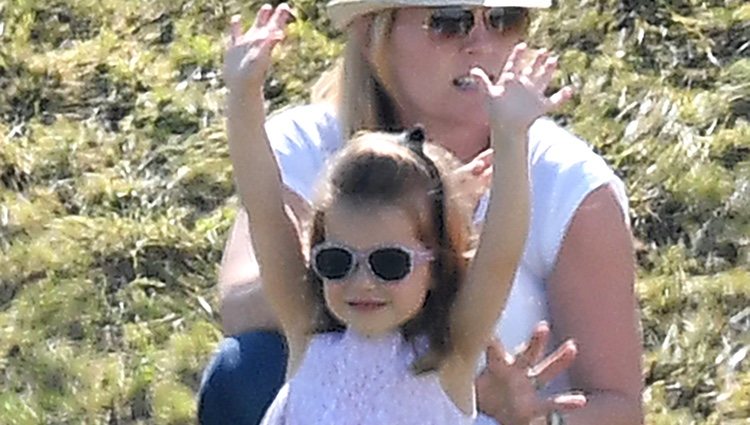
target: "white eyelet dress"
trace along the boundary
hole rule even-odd
[[[417,375],[411,373],[410,366],[415,357],[415,349],[397,332],[376,338],[363,337],[350,329],[343,333],[329,333],[317,335],[313,337],[300,367],[290,381],[286,383],[265,415],[261,425],[466,425],[473,424],[477,412],[467,414],[460,410],[443,390],[437,374],[433,372]]]

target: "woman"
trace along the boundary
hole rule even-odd
[[[513,358],[498,341],[488,348],[488,366],[479,376],[477,383],[479,407],[486,415],[479,422],[509,425],[535,423],[600,424],[634,424],[642,422],[640,360],[641,351],[633,290],[634,268],[625,194],[621,182],[587,145],[548,120],[538,120],[529,131],[530,172],[532,183],[532,218],[527,245],[504,316],[496,330],[505,347],[530,342]],[[321,86],[335,100],[332,106],[316,104],[286,110],[268,121],[266,127],[277,154],[287,191],[288,205],[298,220],[306,219],[306,201],[311,198],[324,161],[341,146],[341,140],[359,129],[397,130],[420,122],[432,134],[442,135],[438,142],[468,164],[487,147],[489,131],[480,91],[467,73],[476,65],[495,77],[515,45],[523,40],[528,24],[528,8],[549,5],[542,0],[495,0],[491,6],[511,6],[515,8],[485,8],[475,0],[335,0],[328,6],[332,21],[349,35],[342,64]],[[228,242],[220,277],[225,331],[239,336],[227,339],[204,376],[199,411],[202,423],[257,423],[281,384],[285,368],[283,339],[272,331],[278,328],[256,284],[257,270],[249,245],[247,218],[239,215]],[[276,32],[282,30],[291,12],[284,4],[275,9],[264,5],[258,20]],[[542,361],[548,338],[563,345]],[[586,405],[581,408],[581,397],[570,393],[575,390],[586,396]],[[537,60],[555,63],[545,52]],[[535,325],[545,319],[552,325]]]

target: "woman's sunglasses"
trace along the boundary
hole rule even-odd
[[[367,251],[358,251],[343,245],[327,243],[315,245],[311,253],[311,265],[314,271],[320,278],[328,280],[342,280],[348,277],[362,264],[367,264],[371,273],[381,281],[385,283],[392,283],[404,279],[413,269],[415,265],[433,260],[433,256],[429,251],[412,249],[398,245],[381,246]]]
[[[423,27],[435,35],[446,38],[462,37],[468,35],[476,23],[474,10],[460,7],[441,7],[431,9],[430,15],[426,20]],[[482,8],[480,12],[487,28],[501,33],[518,29],[525,23],[528,13],[527,9],[519,7],[497,7],[493,8]]]

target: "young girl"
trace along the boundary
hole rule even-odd
[[[568,98],[566,90],[546,99],[542,94],[554,69],[537,60],[522,70],[516,62],[524,46],[515,49],[496,84],[480,68],[471,71],[478,89],[484,90],[491,118],[493,170],[489,206],[478,244],[471,244],[471,216],[463,207],[452,177],[450,155],[433,145],[424,143],[424,133],[419,127],[399,136],[380,133],[359,134],[331,162],[320,200],[313,207],[309,246],[302,247],[295,226],[286,213],[282,197],[282,183],[264,128],[262,85],[272,49],[283,37],[283,27],[290,14],[283,9],[272,14],[261,9],[252,28],[242,35],[237,19],[232,24],[232,41],[225,60],[225,78],[229,88],[228,111],[229,147],[241,199],[247,211],[264,288],[283,326],[289,346],[288,381],[264,419],[264,424],[470,424],[475,416],[474,382],[476,365],[503,307],[524,245],[528,222],[527,129],[533,121]]]

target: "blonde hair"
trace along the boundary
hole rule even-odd
[[[337,110],[342,136],[345,140],[350,138],[357,132],[362,130],[375,131],[390,131],[400,129],[401,125],[397,121],[396,112],[391,95],[394,91],[390,83],[390,68],[386,55],[386,42],[390,36],[395,11],[391,9],[371,15],[367,32],[349,31],[349,38],[346,43],[343,55],[330,70],[324,73],[312,87],[311,101],[333,103]],[[363,46],[369,46],[372,62],[368,61],[363,51]]]
[[[390,37],[397,9],[388,9],[363,16],[370,21],[366,32],[349,29],[343,56],[337,60],[334,66],[320,77],[313,86],[311,92],[312,103],[324,102],[333,104],[336,108],[343,139],[347,140],[359,131],[391,131],[403,129],[403,123],[399,122],[396,108],[398,92],[394,87],[391,67],[387,55],[387,42]],[[527,10],[523,27],[520,29],[524,35],[528,32],[532,17],[531,11]],[[371,60],[368,60],[364,52],[369,47]]]

